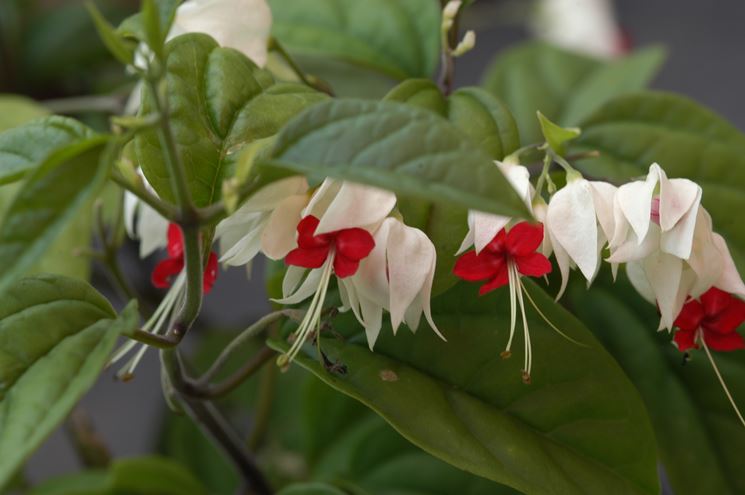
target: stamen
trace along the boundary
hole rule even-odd
[[[524,335],[524,339],[525,359],[522,379],[524,383],[529,384],[531,380],[530,376],[532,365],[532,346],[530,338],[529,329],[522,295],[523,289],[519,274],[517,272],[517,267],[512,263],[510,268],[513,270],[513,275],[519,286],[517,289],[518,300],[520,307],[523,325]]]
[[[699,330],[698,334],[698,339],[704,349],[709,360],[721,385],[741,424],[745,427],[745,421],[730,392],[714,360],[709,349],[704,340],[702,332]]]
[[[510,313],[511,317],[510,322],[510,332],[506,349],[499,355],[504,359],[511,357],[511,351],[510,351],[514,335],[516,323],[516,296],[515,292],[516,288],[516,283],[512,268],[513,262],[508,260],[508,282],[510,294]]]
[[[289,365],[299,352],[303,345],[315,327],[318,332],[320,329],[320,320],[332,272],[333,265],[334,253],[332,252],[322,268],[323,272],[319,282],[319,286],[303,319],[295,334],[295,339],[291,347],[286,353],[279,356],[277,360],[277,365],[283,368]]]
[[[548,325],[556,332],[567,340],[579,346],[589,348],[590,346],[574,339],[569,336],[563,332],[551,322],[539,308],[527,290],[521,282],[520,283],[521,289],[522,291],[528,299],[532,306],[543,320]]]

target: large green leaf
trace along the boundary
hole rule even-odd
[[[390,190],[400,195],[509,215],[524,216],[527,210],[488,154],[475,144],[456,127],[435,113],[396,102],[374,102],[359,100],[336,100],[319,104],[305,111],[294,119],[280,133],[272,154],[272,165],[320,177],[332,177],[364,183]]]
[[[119,335],[135,328],[139,323],[139,316],[135,305],[128,306],[119,318],[106,300],[85,282],[58,276],[47,275],[23,279],[14,284],[0,300],[0,432],[0,486],[4,485],[24,461],[67,415],[84,393],[92,386],[105,363]]]
[[[430,77],[437,67],[439,52],[440,14],[438,2],[431,0],[270,0],[273,17],[273,34],[293,52],[329,56],[373,68],[398,79],[410,77]]]
[[[25,125],[13,128],[0,133],[0,185],[21,179],[30,170],[36,167],[57,149],[92,137],[92,132],[84,125],[73,119],[57,116],[50,116],[35,120]]]
[[[146,457],[116,460],[108,470],[93,470],[52,479],[34,488],[29,495],[187,495],[202,495],[208,493],[203,485],[187,470],[179,464],[169,459],[153,456]]]
[[[52,154],[24,180],[22,188],[6,211],[0,231],[0,264],[5,267],[0,277],[0,292],[39,261],[78,210],[96,194],[105,180],[108,172],[100,163],[100,156],[106,144],[105,138],[92,138],[86,141],[62,148]]]
[[[745,210],[745,135],[716,114],[693,101],[679,95],[657,92],[644,92],[617,98],[609,102],[583,123],[583,133],[574,146],[575,151],[598,150],[600,157],[579,163],[590,176],[624,180],[645,174],[650,164],[657,161],[670,177],[686,177],[700,184],[704,188],[703,203],[714,219],[714,228],[725,236],[740,270],[745,270],[745,233],[738,216],[732,213]]]
[[[659,316],[655,308],[637,295],[624,277],[615,286],[605,275],[588,292],[582,283],[575,283],[568,296],[579,317],[589,325],[618,361],[635,384],[647,405],[658,441],[661,460],[674,493],[681,495],[709,493],[732,494],[745,493],[745,473],[742,468],[742,453],[745,449],[745,432],[725,396],[703,351],[693,352],[693,359],[684,365],[683,356],[671,343],[670,334],[656,332]],[[715,354],[715,358],[736,400],[745,401],[745,351]]]
[[[566,51],[544,43],[530,42],[509,50],[498,56],[486,72],[483,83],[486,88],[504,100],[516,116],[524,143],[542,142],[539,123],[536,119],[536,111],[540,111],[550,119],[564,126],[576,126],[587,115],[604,102],[618,95],[644,88],[655,75],[664,58],[664,51],[659,48],[649,48],[615,61],[605,62]]]
[[[219,47],[213,39],[203,34],[188,34],[175,39],[166,46],[167,68],[167,93],[171,114],[170,120],[194,201],[199,206],[205,206],[220,199],[223,180],[232,176],[236,159],[245,145],[276,134],[283,124],[302,109],[326,97],[303,85],[275,82],[270,73],[259,69],[239,51]],[[145,175],[158,193],[166,200],[174,200],[168,173],[163,159],[158,134],[154,131],[138,134],[136,141],[137,155]],[[153,109],[152,95],[145,91],[142,110],[147,113]]]
[[[48,113],[46,109],[27,97],[9,94],[0,94],[0,109],[3,109],[0,113],[0,132],[26,123],[36,118],[42,117]]]
[[[325,382],[371,407],[409,440],[430,453],[462,469],[531,494],[574,494],[578,492],[612,494],[658,494],[655,440],[641,400],[617,364],[580,322],[553,302],[550,297],[530,282],[525,282],[534,300],[555,325],[585,345],[580,347],[555,333],[531,310],[528,317],[534,351],[533,384],[525,386],[520,379],[521,351],[507,361],[499,357],[507,341],[509,300],[506,288],[489,297],[478,298],[475,286],[459,285],[433,301],[434,319],[449,341],[440,341],[433,332],[423,329],[415,335],[401,331],[394,337],[385,329],[374,353],[370,352],[358,330],[345,344],[336,339],[324,339],[322,345],[332,360],[337,359],[347,367],[346,374],[332,374],[325,370],[311,354],[297,358],[299,363]],[[287,349],[287,343],[272,341],[278,349]],[[340,330],[346,326],[338,319],[334,326]],[[345,328],[359,328],[352,320]]]
[[[446,118],[492,159],[500,160],[520,147],[519,135],[516,123],[510,112],[499,100],[479,88],[461,88],[446,98],[431,80],[408,80],[397,86],[386,96],[386,100],[397,101],[432,111]],[[456,259],[454,255],[467,231],[467,209],[433,202],[402,197],[399,201],[399,208],[407,224],[423,230],[437,248],[438,258],[432,294],[437,295],[453,285],[457,279],[451,274]]]

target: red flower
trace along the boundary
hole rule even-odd
[[[355,274],[361,260],[368,256],[375,246],[374,239],[368,231],[360,228],[351,228],[314,236],[315,231],[320,223],[319,219],[313,216],[307,216],[299,222],[297,227],[298,237],[297,242],[299,247],[291,251],[285,258],[286,264],[308,268],[320,268],[334,249],[334,271],[338,278],[344,278]]]
[[[535,277],[541,276],[551,272],[552,267],[549,261],[543,254],[535,252],[543,240],[543,225],[522,222],[512,227],[507,233],[503,228],[486,247],[478,254],[473,250],[465,253],[456,262],[453,273],[460,278],[467,281],[475,281],[488,280],[480,289],[479,294],[483,295],[508,283],[508,263],[514,262],[520,274]]]
[[[696,340],[700,331],[707,346],[715,351],[731,351],[745,348],[745,340],[736,330],[745,320],[745,302],[734,296],[717,288],[711,288],[700,297],[700,301],[691,299],[686,303],[674,323],[678,328],[674,336],[674,341],[680,351],[686,351],[690,349],[699,347]]]
[[[154,286],[158,288],[166,288],[170,287],[174,278],[184,269],[183,235],[180,228],[176,224],[170,223],[168,229],[167,234],[168,242],[167,246],[168,258],[158,263],[154,269],[151,276],[151,280]],[[205,294],[209,293],[217,277],[218,271],[218,261],[215,253],[211,251],[203,277],[203,290]]]

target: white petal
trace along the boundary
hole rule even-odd
[[[220,222],[216,228],[215,237],[219,240],[220,250],[224,259],[235,257],[241,250],[235,246],[242,243],[247,236],[259,240],[261,230],[266,223],[268,216],[265,212],[261,212],[241,213],[237,212],[231,216]]]
[[[562,296],[567,286],[569,280],[570,262],[569,256],[564,249],[553,236],[552,232],[549,229],[548,233],[553,247],[553,253],[560,271],[562,280],[560,288],[555,299],[558,301]]]
[[[745,285],[739,274],[726,243],[723,237],[715,233],[714,236],[714,241],[718,246],[722,256],[724,267],[721,275],[715,284],[716,287],[727,292],[738,295],[745,298]]]
[[[552,234],[552,243],[555,248],[557,241],[576,264],[587,280],[592,280],[598,263],[597,241],[598,237],[597,223],[590,184],[585,179],[580,179],[571,182],[554,194],[548,206],[547,219],[547,225]]]
[[[130,192],[125,190],[124,194],[123,203],[124,226],[128,235],[132,239],[137,239],[136,226],[135,222],[137,210],[138,210],[140,202],[139,198]]]
[[[304,281],[292,295],[279,299],[272,299],[273,302],[285,305],[290,305],[299,303],[311,296],[318,290],[323,273],[323,267],[321,268],[311,269]],[[284,277],[288,277],[287,273]]]
[[[272,183],[262,188],[245,201],[239,210],[245,212],[250,212],[270,210],[275,208],[286,199],[293,196],[305,194],[308,190],[307,180],[301,176],[292,176]]]
[[[625,267],[627,276],[632,285],[643,298],[652,304],[656,304],[656,298],[655,293],[648,281],[641,262],[637,261],[626,263]]]
[[[306,268],[295,266],[288,266],[285,275],[283,279],[282,288],[283,297],[286,297],[296,290],[303,278],[307,270]]]
[[[418,313],[418,307],[421,306],[423,313],[432,330],[444,341],[448,341],[440,331],[435,323],[431,313],[431,294],[435,271],[436,265],[436,251],[434,257],[433,257],[427,278],[424,283],[416,304],[417,315]],[[407,314],[406,320],[408,325],[415,331],[418,326],[418,321],[414,321],[412,314]]]
[[[519,196],[528,207],[530,207],[532,200],[532,186],[530,182],[530,174],[528,169],[524,166],[496,161],[495,162]]]
[[[261,246],[261,232],[266,222],[259,222],[256,228],[249,230],[247,234],[225,252],[220,258],[219,262],[232,266],[240,266],[249,263],[259,253]],[[221,250],[223,245],[221,244]]]
[[[614,211],[614,199],[618,188],[615,186],[606,182],[596,181],[590,181],[591,190],[593,198],[593,202],[598,222],[607,239],[610,240],[614,234],[615,230]]]
[[[645,238],[651,222],[651,210],[653,194],[658,181],[661,170],[656,164],[653,164],[645,181],[637,181],[625,184],[618,188],[616,198],[626,220],[630,225],[637,237],[640,244]]]
[[[307,197],[304,195],[295,195],[287,198],[283,201],[273,210],[261,235],[261,251],[269,258],[275,260],[283,259],[289,252],[297,246],[296,236],[297,226],[301,219],[301,212],[307,203]]]
[[[660,212],[660,222],[663,232],[661,239],[661,250],[670,254],[677,256],[682,259],[688,259],[691,254],[694,233],[700,208],[699,207],[702,192],[699,186],[689,181],[685,181],[695,186],[694,192],[694,196],[691,207],[683,213],[682,217],[677,217],[679,211],[675,211],[671,201],[666,199],[664,202],[668,211],[667,215],[668,219],[673,216],[679,219],[669,230],[665,231],[663,219],[663,200],[661,195]]]
[[[660,203],[659,207],[660,225],[663,231],[670,231],[691,209],[696,209],[701,199],[701,188],[695,183],[687,179],[674,179],[670,180],[662,173],[660,176]]]
[[[475,211],[469,212],[469,217],[472,217],[473,221],[474,245],[476,252],[480,253],[509,222],[511,218],[502,216]]]
[[[384,221],[374,235],[375,247],[367,257],[361,261],[357,272],[351,278],[360,297],[374,302],[384,308],[389,308],[390,294],[388,275],[387,254],[388,237],[395,219],[389,218]]]
[[[169,39],[184,33],[196,32],[209,34],[222,46],[236,49],[242,52],[259,66],[263,66],[266,62],[267,56],[267,44],[270,32],[272,20],[271,11],[265,0],[190,0],[185,2],[178,8],[173,26],[169,34]]]
[[[660,239],[661,234],[660,229],[656,224],[652,224],[649,229],[647,235],[641,244],[637,240],[635,235],[631,233],[628,241],[615,249],[611,250],[611,254],[606,261],[613,263],[620,263],[641,260],[659,251]]]
[[[387,217],[396,204],[396,196],[389,191],[349,182],[344,182],[333,200],[320,218],[320,222],[315,234],[321,234],[354,227],[364,227],[377,224]]]
[[[421,230],[406,226],[397,220],[393,219],[387,245],[388,270],[390,287],[390,304],[389,308],[392,326],[394,333],[404,319],[406,311],[421,291],[424,283],[429,275],[433,260],[436,256],[434,245]]]
[[[151,254],[158,249],[167,247],[167,233],[169,222],[156,211],[148,205],[141,203],[138,209],[137,226],[136,230],[140,239],[140,257],[143,258]]]
[[[366,298],[362,297],[360,299],[360,307],[362,316],[364,321],[364,325],[369,347],[372,351],[379,335],[382,325],[382,307]]]
[[[454,255],[457,256],[468,250],[473,245],[475,240],[474,231],[472,227],[470,227],[460,246],[458,250]],[[469,217],[471,212],[469,210]]]
[[[683,264],[681,259],[665,253],[658,252],[649,257],[642,262],[647,278],[655,296],[661,314],[662,326],[670,330],[681,308],[677,308],[678,295],[680,290]]]
[[[691,255],[686,262],[696,275],[696,282],[691,291],[691,297],[697,297],[710,288],[722,275],[724,268],[724,257],[715,240],[710,216],[704,208],[699,208],[692,245]]]
[[[313,193],[306,208],[302,212],[303,217],[310,215],[320,218],[338,193],[342,186],[342,182],[331,179],[325,179],[317,189]]]

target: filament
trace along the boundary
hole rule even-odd
[[[730,392],[722,376],[700,331],[699,332],[699,340],[703,347],[715,373],[723,389],[739,420],[744,427],[745,425],[745,421]]]

